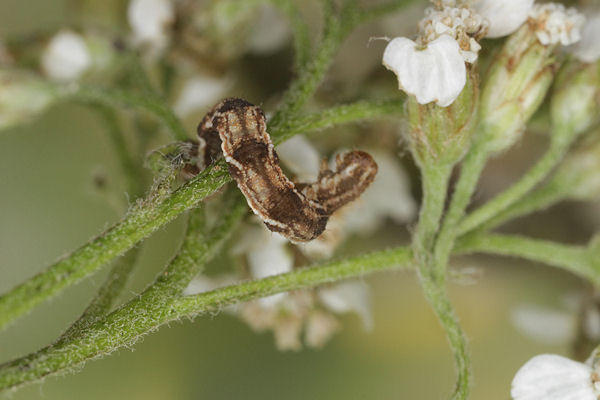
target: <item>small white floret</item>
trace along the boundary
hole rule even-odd
[[[576,43],[581,39],[581,31],[585,22],[585,17],[573,8],[567,8],[563,5],[558,3],[547,3],[534,6],[530,12],[529,18],[535,22],[535,33],[540,43],[544,45],[554,45],[559,44],[566,46]]]
[[[62,31],[54,36],[43,51],[41,63],[43,71],[49,78],[61,81],[70,81],[78,79],[92,64],[92,58],[85,42],[81,35],[75,33],[70,31]]]
[[[425,104],[433,102],[443,107],[449,106],[458,96],[466,84],[466,66],[461,54],[461,50],[456,40],[447,35],[443,35],[429,43],[423,50],[412,40],[403,37],[395,38],[387,45],[383,57],[383,64],[397,75],[400,89],[416,97],[419,104]]]
[[[486,35],[489,38],[496,38],[508,35],[516,31],[527,20],[529,13],[533,6],[534,0],[475,0],[472,6],[480,15],[488,20],[489,24],[489,29]]]
[[[277,146],[276,150],[279,157],[283,164],[288,168],[296,175],[296,179],[301,182],[312,182],[317,180],[319,173],[319,167],[321,158],[318,152],[304,136],[300,135],[296,135],[283,143]]]
[[[365,329],[370,330],[373,326],[372,310],[370,294],[370,289],[366,283],[358,281],[353,282],[348,282],[340,283],[324,288],[318,290],[318,297],[321,302],[326,308],[335,313],[342,313],[353,312],[360,316],[363,322]]]
[[[592,370],[589,366],[558,355],[550,354],[544,354],[533,357],[517,372],[512,383],[511,395],[514,400],[597,400],[597,395],[592,384]]]
[[[173,107],[177,115],[181,117],[185,116],[195,111],[206,108],[220,99],[228,88],[228,83],[226,79],[199,75],[189,79],[184,85]]]

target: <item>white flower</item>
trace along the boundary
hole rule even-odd
[[[425,17],[419,22],[418,33],[418,43],[424,46],[434,41],[443,35],[447,35],[456,40],[459,45],[461,54],[465,62],[474,63],[477,59],[478,53],[481,47],[477,41],[487,30],[487,21],[472,9],[465,6],[456,7],[448,6],[444,6],[440,9],[430,7],[425,10]]]
[[[176,114],[181,117],[185,116],[197,110],[206,108],[219,100],[223,96],[229,85],[227,79],[223,78],[219,78],[203,75],[198,75],[189,79],[185,82],[177,99],[173,107]]]
[[[443,35],[429,43],[423,50],[412,40],[403,37],[395,38],[387,45],[383,57],[383,63],[385,67],[391,70],[397,75],[400,89],[411,95],[416,96],[417,101],[422,104],[433,102],[443,107],[449,106],[458,96],[466,84],[466,70],[465,63],[456,40],[447,35]]]
[[[292,255],[287,248],[288,241],[282,236],[267,229],[264,224],[260,223],[249,227],[245,230],[239,244],[233,249],[235,253],[245,253],[252,278],[259,279],[274,275],[291,272],[293,268],[293,259]],[[284,292],[259,299],[259,303],[265,307],[274,307],[287,296]]]
[[[344,230],[348,233],[356,233],[364,235],[368,235],[376,229],[388,218],[399,224],[406,223],[414,219],[417,211],[417,205],[411,193],[410,181],[397,156],[394,154],[371,150],[370,152],[378,166],[378,171],[374,181],[368,189],[355,201],[347,206],[348,210],[344,210]]]
[[[344,313],[353,312],[361,317],[365,329],[370,330],[373,328],[373,319],[371,311],[371,307],[370,289],[366,283],[361,281],[345,282],[336,284],[329,287],[318,289],[317,293],[320,301],[326,308],[336,313]]]
[[[92,57],[86,43],[81,35],[70,31],[61,31],[52,38],[44,50],[42,56],[41,63],[43,71],[49,77],[61,81],[70,81],[78,79],[83,73],[91,67],[92,63]]]
[[[530,12],[529,17],[535,24],[535,34],[542,45],[552,45],[560,43],[564,46],[568,46],[577,42],[581,39],[581,30],[585,22],[585,17],[579,13],[573,8],[567,8],[563,5],[558,3],[548,3],[534,6]]]
[[[581,61],[587,63],[592,63],[600,59],[600,14],[595,14],[594,16],[588,17],[581,33],[582,37],[580,41],[572,48],[574,55]]]
[[[594,378],[595,374],[590,366],[558,355],[550,354],[544,354],[533,357],[517,372],[512,382],[511,395],[514,400],[597,400],[599,393],[594,386]]]
[[[278,156],[288,169],[295,174],[298,181],[303,182],[312,182],[318,179],[321,157],[317,151],[307,139],[301,135],[297,135],[277,146],[276,149]]]
[[[161,48],[168,43],[167,29],[174,22],[174,9],[171,0],[131,0],[128,9],[128,20],[133,32],[135,42],[149,44],[157,48]]]
[[[533,6],[535,0],[474,0],[472,6],[480,15],[488,20],[489,24],[489,29],[486,35],[489,38],[496,38],[508,35],[516,31],[527,20],[529,13]]]

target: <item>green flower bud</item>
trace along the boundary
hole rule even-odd
[[[14,70],[0,70],[0,130],[29,121],[42,112],[54,102],[58,95],[51,84],[35,76],[25,72]]]
[[[599,111],[600,105],[600,63],[584,64],[573,60],[565,65],[561,70],[556,80],[551,105],[551,113],[552,123],[556,127],[555,131],[570,135],[579,135],[600,119]]]
[[[553,179],[554,183],[567,188],[569,197],[576,200],[598,200],[600,197],[600,138],[597,132],[586,137],[576,148],[572,150],[558,169]]]
[[[492,152],[497,152],[505,150],[518,140],[528,121],[541,104],[553,80],[556,68],[555,62],[552,56],[555,45],[543,45],[538,41],[531,24],[526,23],[516,32],[510,36],[502,49],[491,63],[490,69],[482,86],[480,113],[482,129],[487,136],[487,149]]]
[[[433,163],[445,165],[453,165],[460,161],[470,146],[471,136],[476,118],[479,99],[478,74],[474,67],[468,67],[467,80],[464,88],[458,97],[450,106],[441,107],[433,103],[425,104],[419,104],[414,96],[409,96],[407,100],[408,108],[409,134],[411,152],[418,164],[422,167]]]

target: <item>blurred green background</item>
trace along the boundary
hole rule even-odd
[[[271,334],[255,334],[241,321],[227,314],[205,316],[163,327],[134,346],[88,364],[75,374],[48,378],[44,383],[31,385],[5,396],[14,400],[35,399],[326,399],[444,399],[451,389],[454,377],[450,352],[438,323],[422,296],[414,273],[406,272],[372,276],[367,279],[373,291],[375,330],[366,334],[356,316],[343,317],[344,328],[324,349],[282,353],[275,349]],[[119,214],[102,198],[92,193],[93,176],[101,170],[111,181],[116,196],[121,196],[117,161],[95,114],[82,106],[60,104],[30,124],[0,133],[0,292],[4,292],[118,220]],[[473,257],[456,259],[455,266],[477,266],[483,274],[474,285],[451,284],[451,295],[465,330],[471,341],[475,376],[472,399],[507,399],[511,380],[518,368],[533,355],[545,352],[569,354],[571,343],[547,345],[522,335],[511,323],[510,315],[520,304],[533,304],[556,309],[564,308],[560,300],[566,295],[587,289],[579,280],[560,271],[514,259]],[[0,333],[0,360],[8,360],[50,343],[81,313],[107,269],[70,289]],[[118,1],[0,0],[0,37],[14,37],[39,30],[53,30],[70,23],[78,7],[83,7],[101,23],[116,19]],[[559,240],[582,242],[597,225],[592,208],[579,204],[560,205],[543,216],[527,218],[511,228]],[[183,224],[177,221],[150,238],[143,246],[142,257],[126,295],[138,293],[166,262],[176,248]],[[490,165],[477,198],[481,200],[508,183],[531,162],[531,150],[539,144],[534,137]],[[370,240],[390,243],[397,237],[408,238],[408,227],[388,227]]]

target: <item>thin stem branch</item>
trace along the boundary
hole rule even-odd
[[[444,275],[436,276],[437,270],[433,256],[435,238],[438,231],[444,207],[452,165],[440,165],[430,160],[421,166],[423,189],[423,197],[418,226],[413,237],[413,250],[418,269],[420,281],[425,296],[430,303],[449,341],[454,357],[458,375],[453,398],[462,399],[468,396],[470,378],[468,344],[456,317],[446,290]]]
[[[294,40],[295,62],[295,69],[297,72],[302,71],[303,68],[310,59],[312,49],[309,28],[305,20],[302,16],[298,8],[293,0],[271,0],[287,17],[290,23],[293,32]]]
[[[151,288],[119,309],[91,325],[77,336],[67,339],[63,338],[56,343],[37,352],[0,365],[0,390],[12,388],[35,381],[52,374],[70,371],[89,360],[108,354],[124,346],[131,346],[144,335],[167,323],[186,317],[191,317],[211,311],[218,310],[225,306],[282,292],[312,287],[331,282],[362,276],[379,271],[411,267],[412,254],[407,247],[373,253],[341,261],[328,263],[320,266],[300,269],[293,272],[230,286],[197,295],[181,297],[163,296],[157,298],[158,293]],[[179,258],[182,263],[186,260]]]
[[[571,189],[571,185],[563,181],[560,182],[551,180],[539,188],[522,197],[519,201],[513,204],[485,222],[480,225],[474,230],[467,232],[469,235],[475,232],[482,233],[488,231],[497,227],[508,221],[542,210],[546,209],[569,196]]]
[[[458,240],[456,252],[465,253],[480,252],[518,257],[560,268],[597,284],[600,283],[600,272],[594,263],[596,255],[589,253],[588,247],[582,246],[565,245],[549,241],[529,238],[518,235],[510,235],[490,234],[485,236],[477,235],[468,235]]]
[[[574,135],[566,135],[561,132],[552,132],[552,138],[550,146],[548,150],[540,160],[518,181],[505,191],[470,214],[461,221],[457,230],[458,234],[464,234],[476,228],[521,199],[526,194],[530,191],[546,177],[550,172],[563,158],[574,139]]]
[[[280,128],[271,129],[271,135],[274,141],[278,143],[282,142],[297,134],[312,132],[329,128],[333,126],[384,117],[387,116],[399,115],[403,114],[404,97],[391,99],[370,101],[359,101],[343,105],[335,106],[326,110],[301,116],[291,117],[286,124],[286,129]]]
[[[470,364],[470,355],[467,340],[452,306],[450,302],[444,282],[436,281],[432,279],[422,279],[421,282],[424,292],[442,326],[451,347],[455,363],[457,374],[456,386],[452,395],[452,399],[466,399],[469,393],[471,377]]]
[[[61,337],[72,337],[111,311],[115,304],[118,297],[122,292],[134,268],[140,252],[140,247],[133,247],[123,256],[117,260],[100,288],[95,296],[80,317],[63,333]]]
[[[485,150],[485,143],[478,139],[467,154],[461,168],[461,172],[453,194],[452,198],[437,239],[434,252],[435,276],[439,277],[443,277],[446,271],[449,257],[455,242],[457,225],[462,218],[473,194],[482,171],[485,165],[488,155]]]
[[[438,166],[433,162],[421,167],[422,174],[423,196],[418,225],[414,234],[413,246],[416,259],[418,261],[422,278],[435,279],[433,275],[434,272],[430,256],[433,252],[435,237],[438,231],[444,207],[448,184],[452,168],[451,166]]]
[[[56,87],[56,91],[60,93],[61,97],[65,100],[84,102],[100,103],[112,108],[119,107],[129,107],[146,112],[155,117],[166,126],[174,139],[181,141],[187,140],[188,136],[187,132],[180,120],[173,112],[171,108],[158,97],[154,95],[148,95],[148,93],[138,94],[132,92],[115,89],[102,88],[83,85],[70,85]]]

